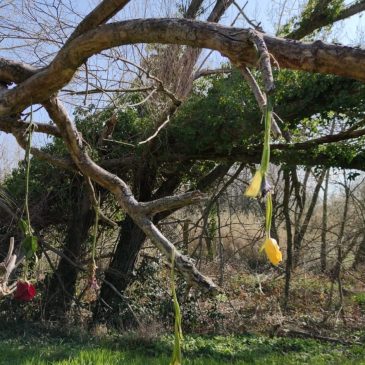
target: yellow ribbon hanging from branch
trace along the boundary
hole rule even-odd
[[[273,210],[272,205],[272,201],[271,188],[267,180],[267,176],[270,160],[270,141],[271,133],[272,111],[272,104],[270,96],[267,96],[267,103],[265,109],[265,124],[264,143],[260,167],[256,172],[249,186],[245,192],[245,196],[254,197],[261,195],[266,198],[265,230],[265,241],[260,250],[260,252],[264,250],[271,263],[276,266],[282,261],[282,254],[276,240],[271,237],[271,232],[272,214]]]

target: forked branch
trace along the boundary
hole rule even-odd
[[[155,246],[166,256],[170,263],[174,254],[176,267],[184,276],[188,283],[199,285],[202,289],[215,293],[217,289],[216,285],[207,277],[200,273],[190,259],[177,251],[175,247],[158,229],[152,222],[152,215],[162,211],[184,206],[201,200],[204,196],[198,192],[187,193],[180,196],[173,197],[169,197],[145,203],[140,203],[136,200],[127,184],[121,178],[107,171],[95,163],[89,156],[83,143],[82,138],[76,127],[68,115],[66,110],[60,101],[56,97],[44,103],[45,108],[62,133],[63,138],[74,162],[82,174],[107,189],[113,193],[119,205],[135,222],[140,227]]]

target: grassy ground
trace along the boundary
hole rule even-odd
[[[117,336],[100,339],[87,337],[83,338],[73,336],[67,337],[47,334],[34,336],[34,334],[26,333],[9,335],[8,330],[0,334],[0,365],[44,365],[48,364],[71,365],[168,365],[170,360],[172,337],[163,337],[157,340],[145,340],[141,337],[129,336]],[[365,346],[346,346],[323,343],[312,340],[281,338],[272,338],[260,336],[221,336],[209,337],[187,336],[184,343],[184,365],[253,364],[289,364],[365,364]]]

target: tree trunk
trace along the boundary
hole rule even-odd
[[[319,194],[326,172],[326,170],[323,170],[319,177],[312,195],[311,202],[305,216],[304,220],[299,229],[296,230],[293,241],[294,245],[294,266],[298,265],[301,253],[302,242],[306,233],[316,205]]]
[[[290,288],[291,276],[293,257],[293,250],[292,229],[292,225],[290,217],[289,203],[290,199],[290,179],[289,172],[286,168],[284,171],[284,188],[283,209],[284,213],[286,230],[287,238],[287,255],[285,277],[285,284],[284,305],[284,309],[287,310],[288,308]]]
[[[64,258],[61,258],[57,268],[50,279],[48,286],[48,290],[45,308],[45,313],[47,318],[55,316],[63,317],[70,307],[74,298],[78,274],[79,270]],[[77,264],[85,251],[85,242],[88,237],[88,232],[92,224],[94,215],[88,193],[83,191],[78,194],[75,204],[72,209],[72,214],[69,221],[68,228],[63,253]],[[80,189],[79,185],[76,189]]]
[[[117,247],[105,275],[105,281],[102,285],[98,302],[95,308],[93,317],[94,321],[106,320],[114,313],[117,308],[113,304],[114,300],[119,300],[120,298],[110,285],[105,283],[110,282],[118,292],[124,292],[133,279],[133,271],[141,248],[145,240],[145,234],[134,222],[131,218],[127,215],[121,223],[120,232]],[[147,163],[140,168],[135,177],[134,190],[134,194],[138,197],[139,201],[146,201],[151,200],[156,178],[156,169],[152,168]]]
[[[344,170],[343,174],[344,182],[343,186],[345,191],[345,201],[344,206],[343,215],[341,220],[340,229],[337,241],[337,261],[332,269],[331,278],[331,287],[328,305],[329,310],[332,303],[334,288],[334,282],[337,281],[339,294],[339,301],[338,305],[339,309],[339,314],[341,314],[344,324],[346,324],[346,321],[344,309],[344,300],[342,278],[342,267],[344,259],[343,251],[345,232],[346,222],[347,224],[348,209],[350,197],[350,188],[347,182],[346,173]]]
[[[133,272],[140,248],[141,249],[146,237],[144,233],[134,222],[128,215],[121,224],[120,234],[117,247],[105,276],[106,280],[115,286],[115,287],[119,292],[123,292],[127,287],[133,278]],[[116,296],[115,292],[110,286],[103,284],[101,289],[100,298],[109,305],[112,305],[112,301]]]
[[[145,240],[145,235],[128,215],[121,224],[121,231],[117,248],[106,274],[105,279],[112,284],[121,294],[130,285],[133,280],[133,272],[137,258]],[[144,190],[140,189],[140,194],[144,200],[155,199],[172,194],[180,184],[182,178],[185,172],[191,168],[192,164],[185,162],[176,168],[175,173],[162,183],[152,197],[152,191],[154,184],[147,173],[139,174],[149,181],[143,182]],[[121,299],[110,286],[103,282],[98,303],[94,310],[94,321],[102,321],[108,319],[113,313],[113,301]],[[203,191],[210,187],[216,180],[223,176],[229,169],[230,165],[223,164],[218,166],[214,169],[197,184],[197,188]],[[173,212],[166,211],[158,214],[153,219],[155,224]],[[112,312],[105,304],[105,303],[112,307]]]
[[[365,232],[363,235],[363,238],[359,245],[355,256],[355,260],[353,266],[354,269],[356,269],[360,266],[365,265]]]
[[[321,240],[321,250],[320,254],[321,270],[323,272],[325,272],[327,268],[327,245],[326,241],[327,231],[327,209],[328,191],[329,177],[330,169],[328,169],[326,173],[324,190],[323,201],[322,225]]]

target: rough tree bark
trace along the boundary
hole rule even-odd
[[[88,233],[93,221],[94,214],[88,193],[81,190],[79,184],[73,192],[75,193],[75,203],[72,209],[72,213],[69,220],[63,251],[64,254],[78,264],[80,259],[85,251],[85,242],[88,237]],[[47,318],[55,317],[63,317],[70,308],[75,294],[78,273],[79,269],[63,258],[61,258],[55,271],[49,281],[45,307],[45,313]]]
[[[133,279],[133,271],[140,251],[146,238],[146,234],[142,230],[129,215],[126,215],[120,225],[120,231],[117,246],[115,252],[105,275],[105,279],[112,284],[119,292],[123,292],[128,286]],[[147,163],[141,167],[136,175],[134,186],[137,191],[135,192],[141,202],[151,200],[152,196],[152,192],[156,182],[156,168],[151,168]],[[105,319],[106,315],[110,314],[107,308],[104,304],[107,303],[109,307],[113,307],[113,300],[119,298],[109,285],[102,283],[101,290],[98,302],[94,310],[94,320],[98,320]]]
[[[121,224],[120,234],[116,250],[108,270],[105,278],[117,288],[120,292],[124,292],[133,280],[133,273],[139,253],[146,239],[146,235],[131,218],[127,215]],[[185,163],[178,166],[176,170],[168,180],[166,180],[152,196],[153,185],[144,184],[144,190],[140,192],[144,199],[148,200],[148,196],[155,198],[172,194],[179,185],[184,174],[191,167],[191,163]],[[119,300],[119,296],[110,287],[104,283],[101,288],[99,300],[94,310],[94,321],[106,320],[112,314],[113,310],[108,309],[104,304],[104,302],[108,303],[113,309],[113,300]],[[197,187],[200,191],[205,191],[219,179],[225,175],[229,169],[230,164],[223,164],[216,167],[205,176],[198,182]],[[162,212],[154,217],[155,224],[169,216],[174,210],[170,211]]]

